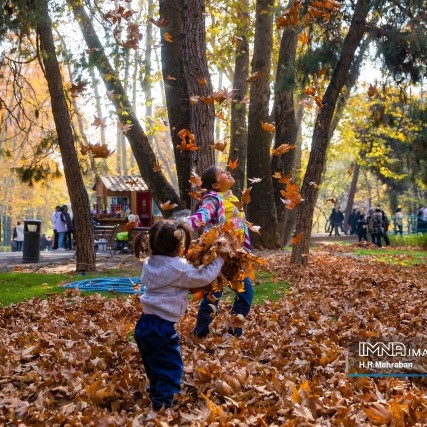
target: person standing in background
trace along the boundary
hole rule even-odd
[[[68,210],[68,206],[67,205],[63,205],[63,210],[61,220],[65,221],[67,229],[65,236],[65,242],[64,244],[66,249],[71,250],[73,246],[73,238],[72,234],[74,230],[74,225],[69,212]]]
[[[55,210],[52,214],[51,218],[52,218],[53,231],[52,242],[52,248],[53,250],[58,249],[58,234],[56,224],[56,214],[59,210],[60,207],[56,205]]]
[[[401,211],[401,208],[400,207],[396,209],[395,217],[395,221],[394,234],[398,234],[398,232],[401,236],[403,233],[403,215]]]
[[[22,224],[18,221],[16,226],[14,227],[13,232],[13,240],[15,241],[16,245],[16,251],[22,251],[23,247],[24,233],[24,228]]]

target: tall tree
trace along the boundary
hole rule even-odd
[[[78,0],[67,0],[79,25],[87,45],[90,51],[90,58],[97,68],[108,91],[113,91],[112,101],[115,107],[119,122],[131,125],[131,128],[125,133],[132,149],[142,177],[151,191],[154,199],[159,206],[166,201],[169,200],[177,204],[180,209],[184,208],[184,205],[172,187],[166,179],[163,172],[154,172],[153,167],[156,162],[156,158],[152,149],[149,144],[148,138],[134,112],[123,86],[116,73],[113,69],[104,51],[101,43],[83,5]]]
[[[52,113],[54,118],[66,181],[74,213],[75,233],[77,243],[76,256],[76,270],[95,270],[95,253],[93,243],[93,230],[90,209],[89,198],[84,185],[75,149],[70,117],[63,88],[61,73],[56,54],[52,30],[52,25],[46,0],[39,0],[37,3],[39,12],[36,16],[36,27],[40,42],[40,51],[51,100]]]
[[[248,83],[247,83],[249,68],[249,44],[247,39],[247,35],[249,31],[250,19],[248,10],[249,6],[248,0],[240,0],[238,3],[238,20],[236,25],[235,46],[235,60],[233,86],[233,97],[231,107],[231,124],[230,129],[231,137],[229,155],[229,161],[239,160],[238,167],[233,171],[233,176],[235,180],[235,185],[237,189],[243,190],[245,186],[245,177],[247,153],[247,112],[246,97],[248,89]]]
[[[262,235],[253,235],[254,244],[260,244],[265,247],[276,247],[278,239],[276,235],[277,227],[277,219],[274,198],[270,158],[271,134],[262,128],[262,124],[270,121],[269,110],[270,91],[269,82],[272,48],[273,22],[273,12],[274,0],[257,0],[256,7],[256,16],[254,48],[251,73],[260,77],[251,83],[250,92],[250,100],[248,123],[248,145],[247,174],[248,178],[263,178],[261,182],[254,185],[251,191],[252,200],[247,209],[249,220],[261,226]]]
[[[326,161],[326,153],[329,140],[329,130],[338,97],[344,85],[356,52],[365,31],[366,21],[371,5],[370,0],[358,0],[356,4],[349,30],[342,47],[342,52],[322,100],[322,106],[317,117],[313,133],[311,151],[301,191],[304,202],[299,206],[296,232],[297,236],[301,235],[302,239],[299,244],[294,245],[292,252],[291,262],[295,264],[307,265],[310,240],[314,210],[318,194],[318,188]]]

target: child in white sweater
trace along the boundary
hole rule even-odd
[[[191,265],[182,257],[183,242],[186,241],[185,252],[190,242],[190,231],[185,224],[176,225],[167,221],[162,221],[154,224],[149,231],[150,257],[144,261],[141,282],[144,288],[144,293],[141,299],[143,306],[143,312],[135,328],[135,337],[150,384],[147,390],[152,404],[152,410],[148,417],[152,419],[156,417],[158,411],[164,408],[167,416],[172,419],[171,409],[174,393],[179,393],[183,370],[183,364],[180,350],[179,337],[174,326],[185,313],[188,303],[189,289],[204,287],[210,284],[219,274],[224,263],[221,257],[216,258],[211,264],[201,268],[196,268]]]

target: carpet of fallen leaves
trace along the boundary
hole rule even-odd
[[[427,383],[420,379],[383,378],[350,378],[345,375],[348,338],[356,336],[364,337],[391,334],[403,336],[425,336],[427,324],[427,304],[426,265],[409,267],[381,264],[368,257],[357,259],[326,254],[312,256],[309,268],[290,266],[288,255],[276,254],[269,257],[268,270],[292,285],[285,299],[254,306],[246,322],[243,339],[223,337],[227,327],[229,304],[223,303],[218,317],[214,320],[211,337],[201,340],[194,339],[191,333],[197,306],[192,303],[188,312],[179,324],[185,368],[182,393],[177,396],[172,424],[200,426],[427,426]],[[47,300],[37,299],[0,309],[0,425],[71,426],[132,426],[147,425],[143,419],[151,406],[145,389],[147,384],[137,348],[128,337],[142,309],[137,298],[107,299],[98,295],[84,296],[74,291],[65,296],[52,296]],[[166,419],[159,417],[155,425],[167,425]]]

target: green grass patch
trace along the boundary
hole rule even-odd
[[[423,251],[415,251],[400,249],[364,249],[362,248],[353,250],[354,254],[362,256],[371,256],[375,257],[378,261],[390,264],[405,266],[418,265],[427,263],[427,252]]]
[[[27,300],[37,296],[44,298],[53,293],[62,294],[67,290],[59,285],[93,278],[112,277],[140,277],[140,271],[121,271],[113,268],[112,270],[104,271],[100,273],[91,273],[83,275],[77,273],[73,275],[67,274],[49,274],[16,272],[0,273],[0,306],[5,306]],[[104,295],[114,297],[112,293],[105,291]],[[84,292],[89,295],[96,292]]]
[[[414,247],[422,249],[427,249],[427,233],[421,234],[404,235],[402,236],[389,233],[390,242],[393,247]]]
[[[279,299],[286,295],[286,293],[290,286],[286,282],[279,280],[275,281],[274,275],[267,271],[257,271],[254,283],[254,302],[263,303],[267,300],[274,301]]]

